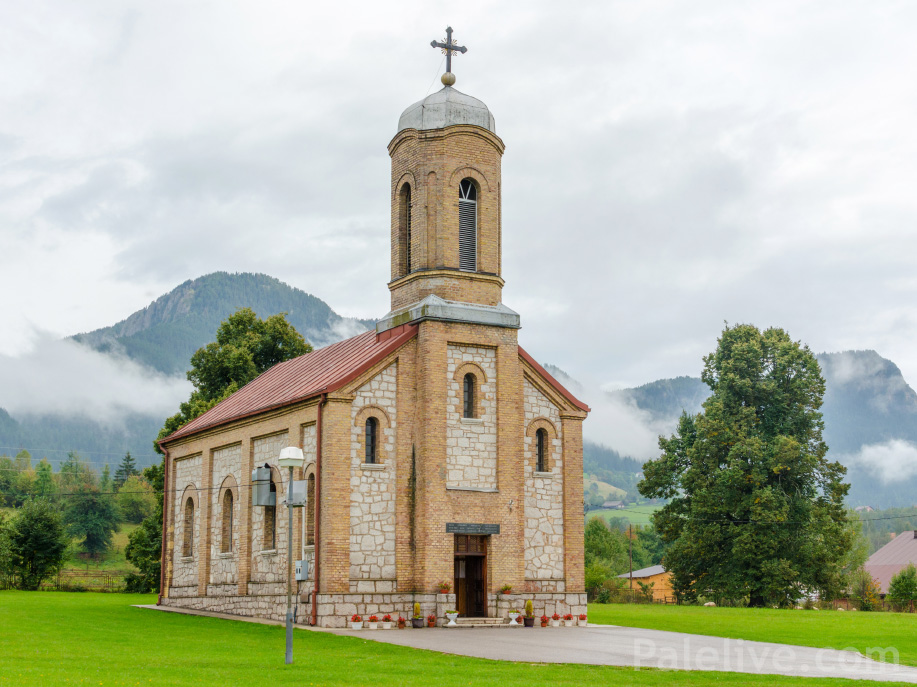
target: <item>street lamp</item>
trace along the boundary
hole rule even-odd
[[[288,534],[287,581],[286,643],[285,664],[292,664],[292,630],[293,623],[292,600],[292,575],[293,569],[292,554],[293,548],[292,544],[293,526],[293,470],[296,466],[301,468],[304,462],[304,457],[302,449],[295,447],[286,447],[281,450],[278,463],[281,468],[288,467],[288,488],[286,504],[288,509]]]

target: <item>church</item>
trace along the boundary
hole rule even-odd
[[[403,111],[388,149],[391,161],[391,311],[370,331],[274,366],[237,392],[160,442],[166,456],[161,605],[283,620],[286,612],[288,538],[292,538],[297,571],[294,584],[296,623],[343,628],[352,614],[411,617],[413,604],[419,602],[424,616],[456,609],[464,617],[501,617],[532,599],[536,615],[587,612],[584,582],[582,424],[589,410],[518,345],[521,316],[502,303],[502,143],[487,105],[453,88],[452,54],[466,50],[457,46],[448,29],[446,42],[433,44],[448,56],[442,89]],[[291,532],[284,504],[288,475],[276,465],[284,447],[301,447],[306,461],[293,478],[305,484],[305,506],[295,509]],[[255,474],[272,497],[254,496]]]

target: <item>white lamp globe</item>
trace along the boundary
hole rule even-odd
[[[292,468],[301,467],[304,461],[304,457],[302,449],[295,447],[286,447],[281,450],[278,463],[281,468]]]

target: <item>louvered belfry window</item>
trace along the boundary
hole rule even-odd
[[[401,209],[403,232],[403,250],[405,274],[409,274],[412,270],[412,250],[411,246],[412,242],[411,211],[411,186],[406,183],[402,190],[401,197],[401,201],[402,205]]]
[[[464,271],[477,271],[477,217],[476,188],[472,180],[466,178],[461,181],[460,186],[459,213],[459,268]]]

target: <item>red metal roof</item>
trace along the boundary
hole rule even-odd
[[[371,331],[276,365],[232,395],[161,441],[165,443],[237,420],[298,402],[339,389],[381,361],[417,335],[417,324],[406,324],[378,335]],[[576,407],[588,412],[588,406],[578,400],[520,347],[519,354],[549,383]]]
[[[307,399],[323,393],[337,390],[385,358],[417,334],[417,325],[403,325],[378,336],[375,331],[370,331],[273,366],[241,389],[200,416],[191,421],[161,441],[164,443],[236,420]]]
[[[864,567],[879,583],[883,594],[887,593],[891,578],[910,563],[917,565],[917,531],[907,531],[897,535],[894,539],[870,556]]]
[[[586,404],[579,400],[549,373],[531,356],[519,346],[519,352],[521,357],[536,369],[540,375],[544,377],[554,388],[576,407],[589,413],[590,409]]]

